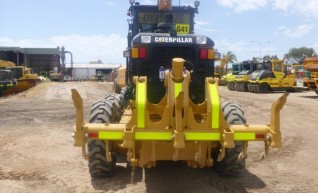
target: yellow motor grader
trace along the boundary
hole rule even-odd
[[[267,125],[254,125],[246,124],[243,111],[238,103],[231,101],[222,101],[219,94],[217,79],[213,77],[214,55],[214,42],[208,37],[194,34],[194,16],[198,11],[199,1],[195,1],[195,7],[188,7],[171,6],[171,1],[159,0],[157,6],[135,4],[132,0],[129,12],[132,17],[129,23],[128,46],[123,55],[127,57],[126,70],[122,69],[117,73],[117,78],[124,79],[128,86],[121,89],[119,94],[114,93],[107,96],[93,105],[89,122],[83,122],[83,101],[78,92],[72,88],[73,102],[76,108],[76,125],[74,129],[74,146],[81,147],[83,157],[88,160],[88,166],[91,177],[112,176],[116,168],[116,160],[118,156],[124,156],[132,168],[138,167],[147,168],[155,167],[157,162],[164,160],[179,161],[184,161],[191,167],[195,168],[212,167],[219,175],[232,176],[237,176],[244,170],[248,144],[251,141],[261,142],[265,144],[265,156],[271,148],[281,148],[280,117],[279,113],[286,101],[288,94],[285,94],[272,104],[271,122]],[[116,86],[124,86],[122,82]]]

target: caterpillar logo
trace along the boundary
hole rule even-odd
[[[159,43],[193,43],[193,39],[190,37],[155,37],[154,40],[154,42]]]

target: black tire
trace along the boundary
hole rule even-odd
[[[259,84],[255,85],[255,93],[260,93],[259,88]]]
[[[248,92],[248,83],[243,83],[243,92]]]
[[[113,145],[111,141],[89,140],[88,143],[88,162],[89,172],[92,178],[96,178],[112,176],[115,171],[116,161],[116,153],[112,151],[113,149]],[[120,112],[121,112],[119,107],[120,103],[118,94],[107,95],[104,100],[100,100],[94,104],[91,112],[91,116],[89,122],[92,123],[114,123],[119,121],[121,116]],[[106,143],[110,143],[109,144],[111,155],[111,161],[107,160],[106,153]]]
[[[233,91],[233,84],[234,86],[233,82],[229,82],[227,86],[230,91]]]
[[[236,91],[238,90],[238,83],[236,82],[233,87],[233,90]]]
[[[248,84],[248,92],[251,92],[251,84]]]
[[[268,93],[269,91],[269,85],[267,83],[263,83],[259,85],[259,92],[262,93]]]
[[[120,92],[121,98],[122,110],[123,110],[128,106],[129,102],[129,97],[127,93],[128,93],[128,89],[127,87],[123,87]]]
[[[237,91],[241,92],[241,84],[242,86],[241,81],[239,84],[238,82]]]
[[[244,83],[242,81],[240,84],[240,90],[238,91],[243,92],[244,90],[243,86],[244,88]]]
[[[315,90],[315,92],[318,96],[318,90]]]
[[[245,168],[245,160],[238,160],[238,157],[241,151],[242,151],[243,143],[239,141],[240,142],[235,142],[235,148],[227,149],[225,151],[225,156],[223,160],[219,162],[218,163],[217,159],[219,152],[221,146],[216,147],[212,153],[214,162],[214,166],[213,167],[217,174],[221,176],[228,176],[233,177],[238,176],[242,173]],[[225,118],[228,124],[233,125],[241,125],[246,123],[246,121],[244,117],[244,112],[240,107],[240,105],[234,102],[230,101],[223,101],[221,105]]]
[[[253,84],[251,88],[252,93],[256,93],[256,89],[257,85]]]
[[[231,82],[229,82],[227,86],[228,90],[232,91],[231,90]]]

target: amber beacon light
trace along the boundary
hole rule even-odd
[[[172,8],[171,0],[158,0],[158,2],[159,10],[166,11],[173,9]]]

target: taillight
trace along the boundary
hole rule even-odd
[[[132,48],[132,58],[133,58],[137,59],[135,58],[144,59],[147,57],[147,49],[143,47],[139,48]]]
[[[265,135],[263,134],[257,134],[254,136],[258,139],[264,139]]]
[[[147,57],[147,49],[145,48],[139,48],[139,58],[143,59]]]
[[[201,60],[205,60],[209,59],[210,60],[214,59],[214,50],[212,49],[201,49],[200,52],[200,58]]]
[[[91,138],[96,138],[100,135],[99,134],[98,132],[94,132],[92,133],[88,133],[88,137]]]
[[[206,49],[201,49],[200,52],[200,59],[202,60],[206,60],[208,56],[208,50]]]

